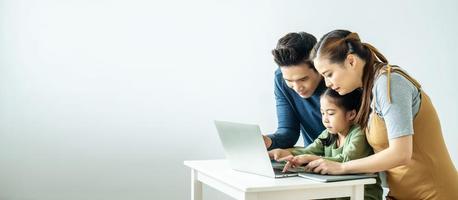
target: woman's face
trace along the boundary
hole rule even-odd
[[[356,111],[346,111],[343,109],[337,106],[331,101],[328,98],[330,97],[325,96],[320,99],[320,109],[322,117],[322,122],[323,124],[329,132],[334,134],[339,133],[346,131],[348,131],[350,127],[353,123],[352,119],[353,120],[356,113]]]
[[[337,92],[341,95],[344,95],[358,88],[362,87],[362,71],[363,65],[362,60],[350,54],[344,62],[340,63],[330,63],[329,59],[318,57],[314,59],[314,64],[317,71],[325,78],[326,86],[332,89]]]

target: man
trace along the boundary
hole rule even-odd
[[[325,128],[321,121],[320,102],[319,98],[326,88],[323,78],[315,69],[312,62],[309,59],[310,52],[317,41],[313,35],[303,32],[297,33],[290,33],[279,39],[276,47],[272,52],[275,61],[279,67],[275,73],[275,93],[278,123],[277,132],[263,137],[266,145],[269,150],[279,148],[290,148],[295,145],[301,132],[303,137],[305,146],[313,142]]]

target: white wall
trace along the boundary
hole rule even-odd
[[[219,2],[209,1],[165,1],[159,2],[136,0],[125,1],[81,0],[0,0],[0,200],[68,200],[189,199],[189,170],[182,165],[183,160],[223,158],[223,153],[212,123],[213,118],[261,124],[265,133],[276,130],[276,122],[273,92],[273,72],[276,68],[269,53],[278,38],[290,31],[307,31],[319,37],[330,30],[344,28],[358,32],[362,39],[378,47],[393,63],[404,67],[421,82],[433,101],[440,116],[448,148],[456,165],[458,160],[457,115],[458,90],[453,86],[458,72],[454,62],[458,54],[457,1],[381,1],[377,3],[366,1],[234,1]],[[205,188],[207,199],[229,199],[209,188]]]

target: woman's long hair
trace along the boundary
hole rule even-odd
[[[371,110],[370,103],[371,105],[372,91],[374,83],[375,75],[379,70],[381,68],[388,63],[387,59],[374,47],[367,43],[362,43],[357,33],[346,30],[334,30],[324,35],[315,46],[311,54],[311,59],[318,57],[327,59],[332,63],[342,63],[346,59],[348,54],[355,54],[366,62],[363,71],[362,84],[363,82],[361,101],[361,105],[358,110],[358,113],[355,119],[355,123],[359,124],[363,130],[366,128]]]

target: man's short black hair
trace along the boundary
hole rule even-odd
[[[304,32],[293,32],[287,34],[281,38],[279,40],[275,49],[271,50],[274,57],[274,61],[281,67],[285,67],[307,63],[310,67],[314,69],[313,62],[309,59],[310,53],[314,46],[317,42],[317,39],[312,35],[308,33]]]

